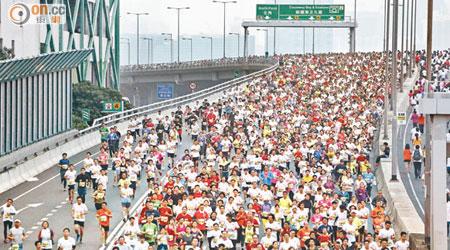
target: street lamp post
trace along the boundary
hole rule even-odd
[[[397,113],[397,53],[398,21],[398,13],[399,15],[398,7],[399,5],[398,0],[393,0],[393,19],[392,42],[392,74],[391,79],[392,101],[393,110],[392,123],[392,162],[391,177],[391,181],[398,181],[397,176],[398,169],[397,154],[397,149],[398,151],[397,144],[397,123],[396,119]]]
[[[265,52],[267,56],[268,54],[268,30],[266,29],[257,29],[257,31],[262,31],[266,33]]]
[[[233,3],[237,3],[237,1],[229,1],[213,0],[214,3],[222,3],[223,5],[223,12],[224,10],[223,19],[224,17],[223,25],[223,58],[225,58],[226,38],[226,4]]]
[[[168,39],[166,38],[165,40],[169,40],[170,42],[170,61],[172,64],[173,60],[173,40],[172,33],[160,33],[163,35],[170,36],[170,38]]]
[[[128,38],[121,38],[119,39],[127,40],[127,42],[121,42],[128,45],[128,54],[127,52],[128,56],[128,65],[130,65],[130,39]]]
[[[236,35],[238,39],[238,46],[237,50],[238,58],[240,57],[240,34],[238,33],[229,33],[229,35]]]
[[[150,14],[145,12],[139,13],[135,13],[127,12],[127,14],[132,15],[136,15],[137,19],[137,33],[136,31],[137,39],[136,37],[137,43],[137,65],[139,65],[139,54],[140,56],[139,51],[139,19],[140,15],[146,15]]]
[[[193,59],[193,42],[192,38],[182,38],[182,40],[186,40],[190,41],[190,60],[192,63]]]
[[[168,7],[168,9],[175,10],[177,10],[178,21],[177,36],[177,61],[179,64],[180,60],[180,11],[183,10],[190,9],[190,7]]]
[[[200,38],[206,39],[210,39],[211,45],[210,44],[211,50],[211,61],[213,58],[213,37],[207,37],[203,36]]]
[[[142,38],[142,40],[146,40],[148,44],[148,64],[153,64],[153,39],[151,38]],[[150,60],[151,57],[151,62]]]

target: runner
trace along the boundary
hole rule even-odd
[[[110,220],[112,217],[112,212],[107,207],[107,203],[103,201],[101,209],[97,211],[96,216],[99,222],[101,233],[100,241],[103,247],[104,245],[105,247],[106,240],[108,237],[108,233],[110,229]]]
[[[67,181],[68,185],[68,195],[69,201],[71,204],[73,203],[75,186],[75,181],[77,176],[77,172],[74,169],[74,165],[70,163],[69,168],[65,173],[64,176]]]
[[[4,243],[7,243],[8,241],[8,231],[12,228],[14,217],[16,213],[16,210],[13,205],[13,201],[12,199],[8,199],[6,203],[0,208],[3,222],[3,227]]]
[[[76,244],[75,240],[71,237],[70,236],[70,230],[69,228],[65,228],[64,230],[63,228],[63,237],[61,237],[58,241],[57,246],[59,250],[74,250],[76,246]]]
[[[44,250],[48,250],[53,249],[54,236],[54,232],[53,230],[49,228],[49,224],[48,221],[43,221],[41,227],[42,225],[42,227],[38,234],[38,240],[40,244],[41,249]]]
[[[63,184],[63,188],[65,192],[66,191],[67,181],[66,177],[65,179],[65,174],[69,167],[70,162],[68,158],[67,160],[67,154],[65,153],[62,154],[62,158],[59,162],[58,165],[57,165],[60,170],[60,174],[61,184]]]
[[[11,250],[23,250],[23,242],[26,238],[27,237],[25,231],[25,229],[21,226],[21,222],[19,219],[15,219],[14,221],[14,225],[9,231],[8,236],[7,236],[10,242],[11,248]]]
[[[76,243],[80,242],[80,244],[82,244],[84,232],[85,217],[88,213],[88,209],[86,205],[83,202],[82,198],[78,197],[76,202],[72,207],[72,217],[74,221],[74,229],[77,236],[76,237]]]

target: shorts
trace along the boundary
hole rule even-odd
[[[121,203],[123,208],[129,208],[131,205],[131,203]]]
[[[84,223],[86,223],[84,221],[80,221],[74,220],[74,225],[79,225],[80,227],[84,227]]]
[[[175,158],[175,154],[173,153],[167,153],[168,157],[171,158]]]
[[[109,226],[107,226],[101,225],[101,227],[105,232],[109,232]]]
[[[108,168],[108,164],[104,164],[106,165],[100,165],[103,171],[104,169],[106,171]]]
[[[131,181],[130,188],[132,189],[136,189],[136,181]]]
[[[192,158],[193,162],[199,161],[200,159],[200,157],[194,157]]]
[[[68,190],[74,190],[75,189],[75,185],[68,185]]]
[[[152,178],[147,178],[147,182],[150,183],[150,182],[154,182],[154,177],[150,177]]]
[[[102,208],[102,204],[100,203],[95,203],[95,207],[97,211],[101,209]]]
[[[412,161],[410,160],[404,160],[405,163],[410,163]]]

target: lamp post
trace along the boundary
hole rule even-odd
[[[152,64],[153,64],[153,39],[151,38],[142,38],[142,40],[146,40],[148,44],[148,64]],[[151,59],[151,63],[150,62],[150,57]],[[150,56],[151,54],[151,57]]]
[[[177,36],[177,61],[179,64],[180,60],[180,11],[182,10],[186,10],[191,8],[189,7],[168,7],[168,9],[175,10],[177,10],[178,21]]]
[[[266,29],[257,29],[257,31],[262,31],[266,33],[265,52],[266,56],[268,56],[268,30]]]
[[[213,58],[213,37],[207,37],[203,36],[200,38],[206,39],[210,39],[211,45],[210,44],[211,50],[211,61]]]
[[[137,33],[136,31],[137,39],[136,37],[137,45],[137,65],[139,65],[139,54],[140,56],[139,49],[139,19],[140,15],[146,15],[150,14],[145,12],[139,13],[137,13],[127,12],[128,15],[136,15],[137,19]]]
[[[185,40],[190,41],[190,60],[192,63],[193,59],[193,42],[192,38],[182,38],[182,40]]]
[[[399,4],[399,0],[393,0],[393,19],[392,42],[392,74],[391,79],[392,101],[393,110],[392,123],[392,162],[391,177],[391,181],[398,181],[397,176],[398,169],[397,154],[397,149],[398,151],[397,144],[398,144],[397,139],[397,123],[396,119],[397,113],[397,72],[398,74],[397,67],[397,53],[398,21],[398,15],[399,13],[398,8]]]
[[[170,61],[172,64],[173,60],[173,42],[172,33],[161,33],[161,35],[164,35],[169,36],[171,37],[167,39],[167,38],[164,40],[169,40],[170,42]]]
[[[130,39],[128,38],[121,38],[119,39],[127,40],[127,42],[120,42],[128,45],[128,53],[127,51],[128,57],[128,65],[130,65]]]
[[[237,3],[237,1],[227,1],[213,0],[213,3],[222,3],[223,5],[223,12],[224,10],[223,19],[224,17],[223,26],[223,58],[225,58],[225,53],[226,43],[225,38],[226,40],[226,4],[233,3]]]
[[[237,53],[239,59],[240,56],[240,34],[238,33],[229,33],[229,35],[236,35],[238,39],[238,44]]]

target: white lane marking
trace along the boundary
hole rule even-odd
[[[33,233],[33,231],[27,231],[26,234],[29,235]]]
[[[34,187],[25,192],[18,196],[12,199],[15,201],[16,201],[29,193],[44,185],[57,177],[61,175],[59,174],[58,174],[54,176],[49,178],[49,179]],[[74,164],[76,166],[84,161],[84,159]],[[91,156],[93,156],[99,154],[99,152],[96,153]]]
[[[63,201],[59,204],[63,205],[67,203],[66,201]]]
[[[54,209],[50,211],[53,213],[57,212],[57,209]]]
[[[425,214],[424,211],[424,209],[418,197],[414,187],[411,180],[411,177],[409,173],[406,173],[408,178],[407,178],[412,190],[413,194],[413,195],[419,206],[419,207],[423,214]],[[405,147],[406,143],[406,137],[407,129],[411,119],[412,115],[410,113],[410,115],[407,122],[405,126],[403,138],[403,144]],[[411,170],[411,165],[410,168]]]
[[[63,206],[59,205],[55,207],[58,209],[62,207]]]
[[[39,228],[40,227],[36,226],[34,226],[30,229],[35,230]]]
[[[40,221],[35,224],[39,226],[43,223],[41,221]]]
[[[29,208],[36,208],[42,205],[44,203],[36,203],[32,204],[26,204],[28,205],[23,208],[18,210],[17,209],[16,215],[20,213]]]
[[[45,217],[40,220],[42,221],[47,221],[49,219]]]
[[[45,216],[50,217],[54,214],[50,213],[49,213]]]

